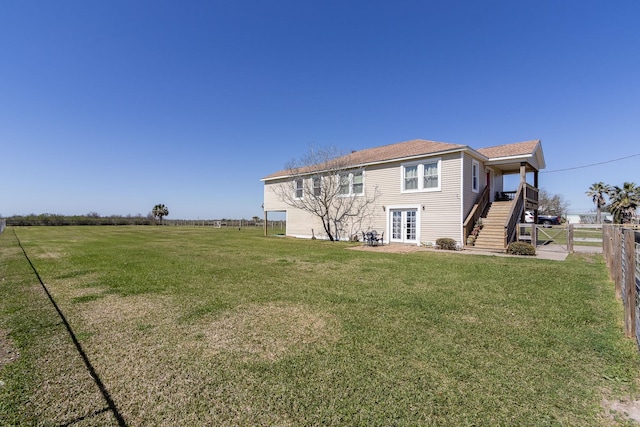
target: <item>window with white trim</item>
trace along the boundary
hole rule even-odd
[[[441,180],[441,159],[430,159],[426,161],[408,163],[402,165],[402,192],[433,191],[439,191]]]
[[[347,172],[339,174],[338,178],[339,182],[338,184],[339,186],[338,193],[342,196],[355,196],[364,194],[364,174],[361,170],[359,171]]]
[[[303,196],[303,179],[299,178],[301,179],[296,179],[294,183],[294,197],[297,199],[301,199]]]
[[[321,178],[319,177],[313,177],[312,180],[313,189],[313,193],[315,197],[319,197],[321,194]]]
[[[424,169],[424,182],[423,189],[427,190],[430,189],[439,189],[440,184],[439,167],[439,161],[435,161],[437,162],[426,163],[422,165]]]
[[[418,165],[414,165],[410,166],[406,166],[404,170],[404,191],[413,190],[418,190]]]
[[[351,175],[351,193],[355,195],[359,195],[363,194],[364,190],[364,183],[363,172],[361,171],[356,171],[358,172],[353,172]]]
[[[473,192],[478,193],[479,191],[479,162],[475,160],[472,160],[472,178],[471,176],[472,190]]]

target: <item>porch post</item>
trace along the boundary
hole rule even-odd
[[[534,192],[535,198],[535,204],[536,208],[534,211],[534,218],[535,224],[537,224],[538,218],[539,188],[539,181],[538,183],[539,176],[539,172],[538,170],[534,170],[534,180],[535,194]]]
[[[521,162],[520,165],[520,182],[526,182],[526,162]]]
[[[268,211],[265,210],[264,213],[264,236],[267,236],[268,232],[268,225],[267,227],[268,221]]]

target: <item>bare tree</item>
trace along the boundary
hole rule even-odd
[[[565,200],[563,196],[559,194],[551,194],[542,188],[539,192],[539,212],[543,214],[550,215],[555,215],[565,217],[567,213],[569,207],[569,203]]]
[[[364,170],[351,162],[351,155],[342,155],[333,147],[321,149],[311,148],[306,155],[297,160],[293,160],[287,165],[288,179],[275,189],[277,195],[285,204],[304,211],[316,217],[321,221],[323,229],[330,241],[339,240],[345,236],[350,237],[360,229],[365,221],[369,218],[379,194],[378,189],[366,189],[364,184]]]

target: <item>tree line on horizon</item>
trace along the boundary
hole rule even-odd
[[[45,213],[41,214],[15,215],[8,217],[0,217],[5,220],[7,226],[72,226],[76,225],[80,226],[105,225],[155,225],[159,224],[158,219],[154,217],[152,212],[145,216],[140,214],[136,215],[117,215],[101,216],[94,212],[83,215],[66,215]],[[223,218],[216,220],[202,220],[208,222],[215,221],[219,221],[224,223],[238,220]],[[254,216],[252,220],[257,223],[260,219],[258,217]],[[247,224],[251,221],[243,219]]]
[[[152,225],[156,223],[155,219],[151,215],[143,216],[139,214],[134,216],[130,215],[123,216],[119,215],[101,216],[96,213],[92,212],[85,215],[66,215],[45,213],[41,214],[15,215],[5,218],[7,226],[51,226],[74,225]]]

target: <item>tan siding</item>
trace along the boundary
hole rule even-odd
[[[457,241],[461,242],[462,238],[461,200],[460,175],[461,161],[459,153],[442,158],[442,184],[440,192],[430,193],[426,193],[428,197],[425,209],[422,216],[422,229],[421,238],[422,242],[435,242],[437,238],[446,237],[455,239]]]
[[[388,239],[386,216],[389,213],[382,210],[382,206],[388,206],[393,204],[393,197],[399,193],[400,185],[400,177],[399,162],[382,166],[378,166],[367,168],[366,173],[366,181],[367,189],[374,192],[377,187],[379,195],[374,208],[370,224],[367,224],[371,230],[375,230],[379,232],[385,232],[385,239]]]
[[[475,159],[467,154],[463,155],[464,160],[463,187],[463,222],[473,207],[477,202],[482,192],[487,184],[486,173],[486,169],[483,162],[479,159]],[[479,190],[477,193],[472,191],[472,163],[474,159],[479,163]]]
[[[305,211],[288,207],[287,212],[287,227],[286,234],[292,236],[310,238],[314,235],[318,238],[327,238],[322,228],[320,220],[316,217]]]
[[[402,161],[366,169],[366,182],[367,188],[378,187],[380,194],[371,227],[376,230],[385,232],[385,240],[389,239],[389,208],[384,213],[380,207],[399,206],[424,206],[424,210],[420,210],[418,214],[420,221],[420,242],[433,242],[440,237],[451,237],[461,242],[460,195],[460,154],[456,153],[445,156],[438,156],[441,160],[441,191],[431,192],[401,193]]]
[[[463,154],[462,185],[462,218],[463,223],[467,215],[471,209],[474,204],[478,194],[472,191],[472,162],[473,158],[471,156]]]
[[[374,206],[371,206],[371,214],[362,224],[348,224],[342,237],[347,238],[351,235],[374,229],[385,234],[385,242],[389,240],[390,209],[383,211],[382,206],[414,206],[419,207],[418,217],[420,221],[419,228],[419,243],[434,242],[439,237],[449,237],[461,242],[462,238],[462,228],[461,207],[462,199],[460,182],[461,174],[461,153],[438,156],[441,160],[441,190],[431,192],[401,193],[402,162],[394,162],[379,166],[365,168],[365,191],[371,195],[377,189],[379,196]],[[303,237],[311,237],[312,227],[317,238],[326,238],[320,221],[309,214],[292,208],[281,202],[271,188],[274,184],[270,182],[265,185],[265,210],[287,210],[287,235]]]
[[[286,235],[304,238],[310,238],[314,235],[319,239],[328,239],[328,238],[321,221],[318,217],[302,210],[290,206],[281,200],[280,196],[276,193],[276,188],[281,185],[288,185],[288,181],[283,180],[279,181],[272,181],[265,183],[264,190],[264,211],[286,211]],[[384,217],[382,217],[382,210],[380,205],[370,207],[372,215],[368,216],[361,221],[356,223],[352,221],[344,224],[343,230],[340,230],[340,239],[345,240],[350,238],[354,235],[361,236],[362,232],[371,230],[377,227],[381,230],[384,228]],[[365,171],[365,190],[369,196],[373,196],[375,188],[367,183],[367,174]],[[380,221],[375,221],[376,215],[383,219]]]
[[[289,207],[279,197],[275,190],[278,186],[283,185],[283,181],[271,181],[264,184],[264,197],[263,201],[264,205],[263,207],[265,211],[284,211]]]

